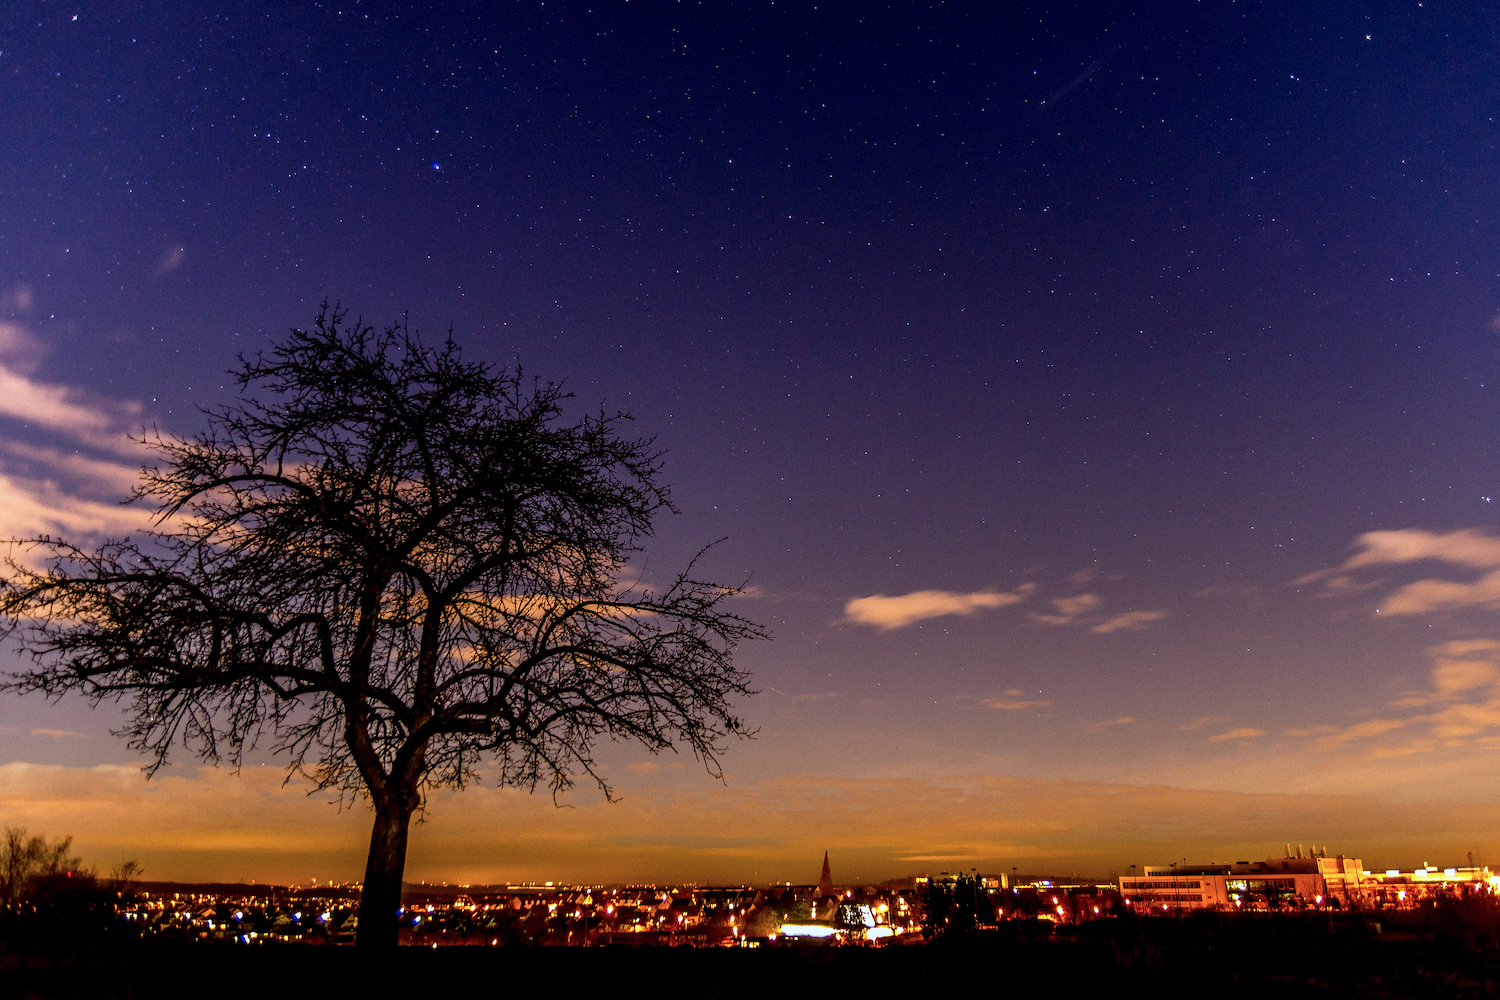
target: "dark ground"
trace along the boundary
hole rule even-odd
[[[1012,925],[963,940],[887,948],[774,947],[755,950],[615,947],[578,949],[544,947],[404,949],[388,963],[373,966],[348,947],[199,945],[53,938],[0,944],[0,998],[84,998],[330,996],[340,997],[529,994],[595,997],[638,996],[726,998],[827,997],[852,989],[850,996],[892,996],[891,990],[976,997],[1017,991],[1043,996],[1387,997],[1496,997],[1500,958],[1492,926],[1467,927],[1428,913],[1397,921],[1365,916],[1117,920],[1095,923],[1066,938]]]

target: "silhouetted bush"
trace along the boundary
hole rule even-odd
[[[1469,892],[1461,894],[1445,895],[1434,901],[1432,913],[1433,930],[1439,940],[1458,945],[1470,952],[1493,957],[1500,954],[1500,898],[1488,893]]]

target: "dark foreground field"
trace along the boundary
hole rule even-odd
[[[296,996],[498,996],[773,998],[989,996],[1017,992],[1036,996],[1379,997],[1495,997],[1500,974],[1493,929],[1424,918],[1305,917],[1118,920],[1093,924],[1066,938],[1015,925],[962,940],[883,948],[776,947],[755,950],[615,947],[572,949],[546,947],[405,949],[390,962],[373,966],[349,948],[297,946],[256,947],[61,940],[9,942],[0,954],[0,998],[137,998],[187,995],[217,998]]]

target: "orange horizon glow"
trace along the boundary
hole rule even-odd
[[[1364,861],[1366,867],[1413,867],[1424,861],[1499,856],[1500,805],[1449,802],[1397,803],[1361,796],[1257,794],[1090,782],[1049,782],[999,778],[859,779],[796,776],[726,787],[706,780],[701,786],[638,788],[613,805],[589,793],[570,795],[561,809],[548,796],[484,787],[432,795],[425,821],[413,827],[407,881],[487,884],[549,881],[576,884],[643,882],[762,884],[813,879],[825,848],[834,860],[836,881],[851,885],[940,870],[1024,871],[1102,877],[1179,858],[1277,857],[1288,835]],[[247,768],[239,774],[211,768],[160,775],[148,783],[133,765],[86,768],[12,764],[0,766],[0,803],[10,824],[50,836],[73,835],[76,850],[101,870],[130,857],[143,863],[147,880],[294,883],[349,883],[361,877],[370,821],[364,805],[340,808],[272,767]]]

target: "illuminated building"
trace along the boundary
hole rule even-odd
[[[1494,876],[1487,867],[1430,867],[1425,865],[1410,871],[1391,869],[1380,872],[1364,872],[1361,886],[1363,899],[1373,905],[1399,907],[1412,904],[1443,892],[1480,890],[1491,892],[1500,891],[1500,876]]]
[[[1314,849],[1311,855],[1304,858],[1300,844],[1294,857],[1288,844],[1287,856],[1281,859],[1201,865],[1146,866],[1141,876],[1122,877],[1119,881],[1121,895],[1128,905],[1166,911],[1211,908],[1264,908],[1298,904],[1321,905],[1333,899],[1352,900],[1361,896],[1365,879],[1360,860],[1339,856],[1330,858]]]

